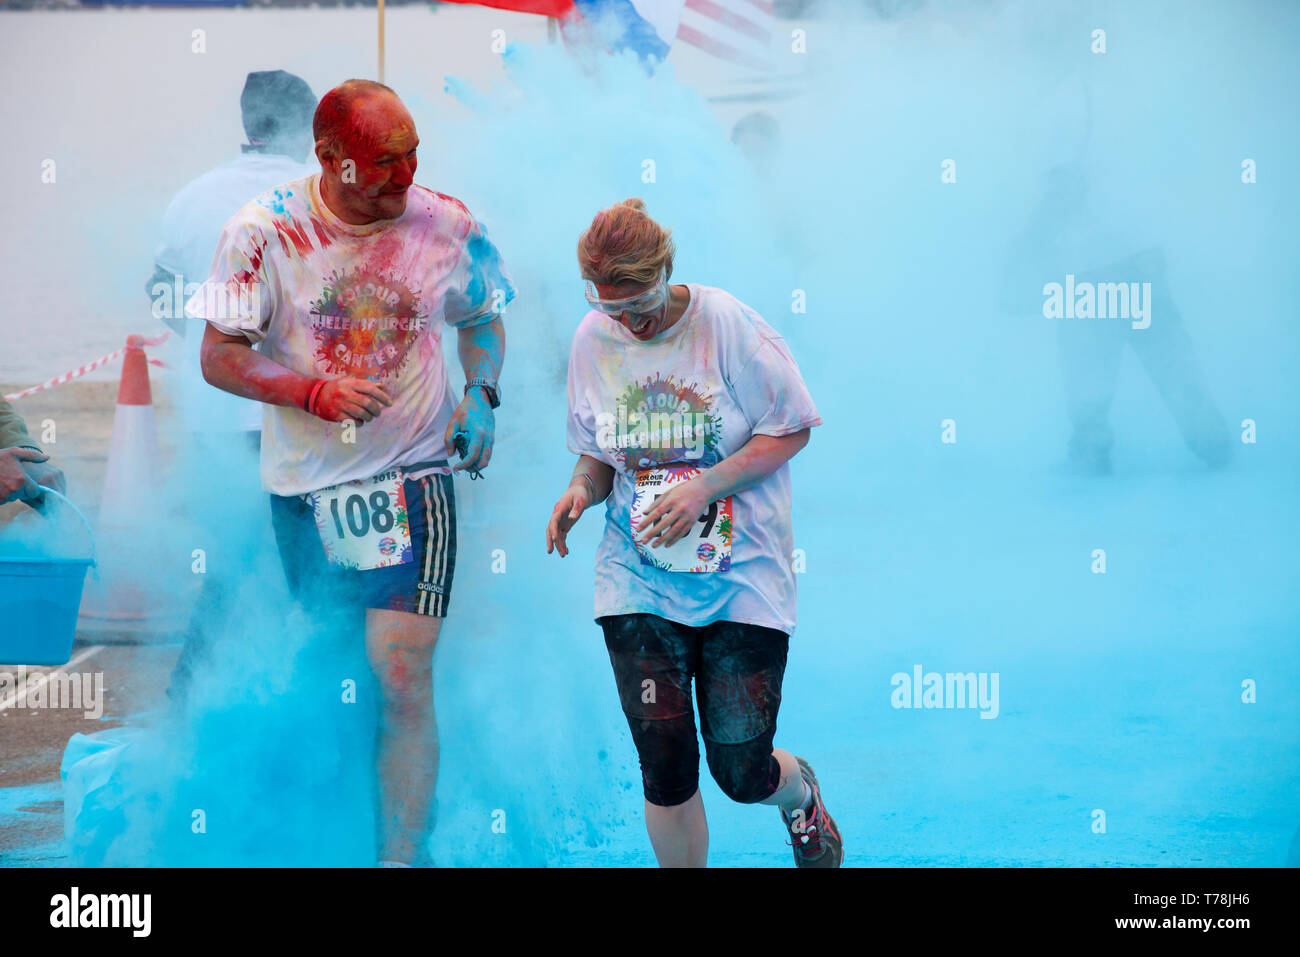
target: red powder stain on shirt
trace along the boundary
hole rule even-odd
[[[248,260],[250,264],[250,269],[238,271],[232,275],[232,282],[237,285],[243,285],[251,283],[257,280],[257,275],[260,271],[267,242],[264,238],[248,252]]]
[[[321,219],[311,215],[310,222],[313,229],[319,242],[319,248],[323,250],[330,246],[339,234],[337,230]]]
[[[313,251],[313,246],[305,230],[296,220],[291,219],[287,222],[277,218],[274,222],[277,234],[286,257],[292,256],[289,246],[291,242],[299,257],[305,257]]]
[[[374,237],[370,246],[367,250],[366,267],[371,271],[377,274],[388,273],[394,271],[397,260],[402,250],[402,243],[400,237],[390,231]]]
[[[434,196],[453,205],[462,214],[461,223],[463,230],[459,235],[455,237],[458,241],[463,240],[473,228],[474,224],[473,216],[463,202],[456,198],[436,191],[431,191]]]

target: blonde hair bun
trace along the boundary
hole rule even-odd
[[[645,286],[658,281],[661,275],[672,276],[675,248],[671,238],[671,231],[662,227],[645,213],[645,202],[639,198],[629,198],[596,214],[590,226],[579,238],[577,253],[581,276],[593,282],[612,285],[633,284]]]

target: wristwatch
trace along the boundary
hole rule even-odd
[[[474,387],[481,387],[487,395],[489,402],[491,408],[495,410],[500,404],[498,387],[497,383],[485,378],[475,377],[467,381],[464,392],[467,396],[469,390]]]

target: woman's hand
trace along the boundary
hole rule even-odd
[[[566,557],[568,553],[566,538],[567,533],[576,523],[590,503],[589,491],[585,482],[577,481],[567,489],[556,504],[547,527],[546,538],[548,555],[557,547],[561,557]]]
[[[683,538],[707,510],[709,505],[716,498],[705,476],[701,475],[675,486],[657,498],[644,515],[637,543],[652,547],[671,546]]]

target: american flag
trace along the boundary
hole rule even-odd
[[[760,70],[768,68],[776,33],[773,0],[685,0],[676,34],[677,40],[691,45],[719,58]]]
[[[592,22],[601,21],[605,31],[614,31],[605,39],[614,49],[632,48],[643,54],[662,59],[673,42],[686,43],[716,57],[754,69],[765,70],[769,67],[776,34],[773,0],[449,0],[552,16],[565,20],[586,18]]]

